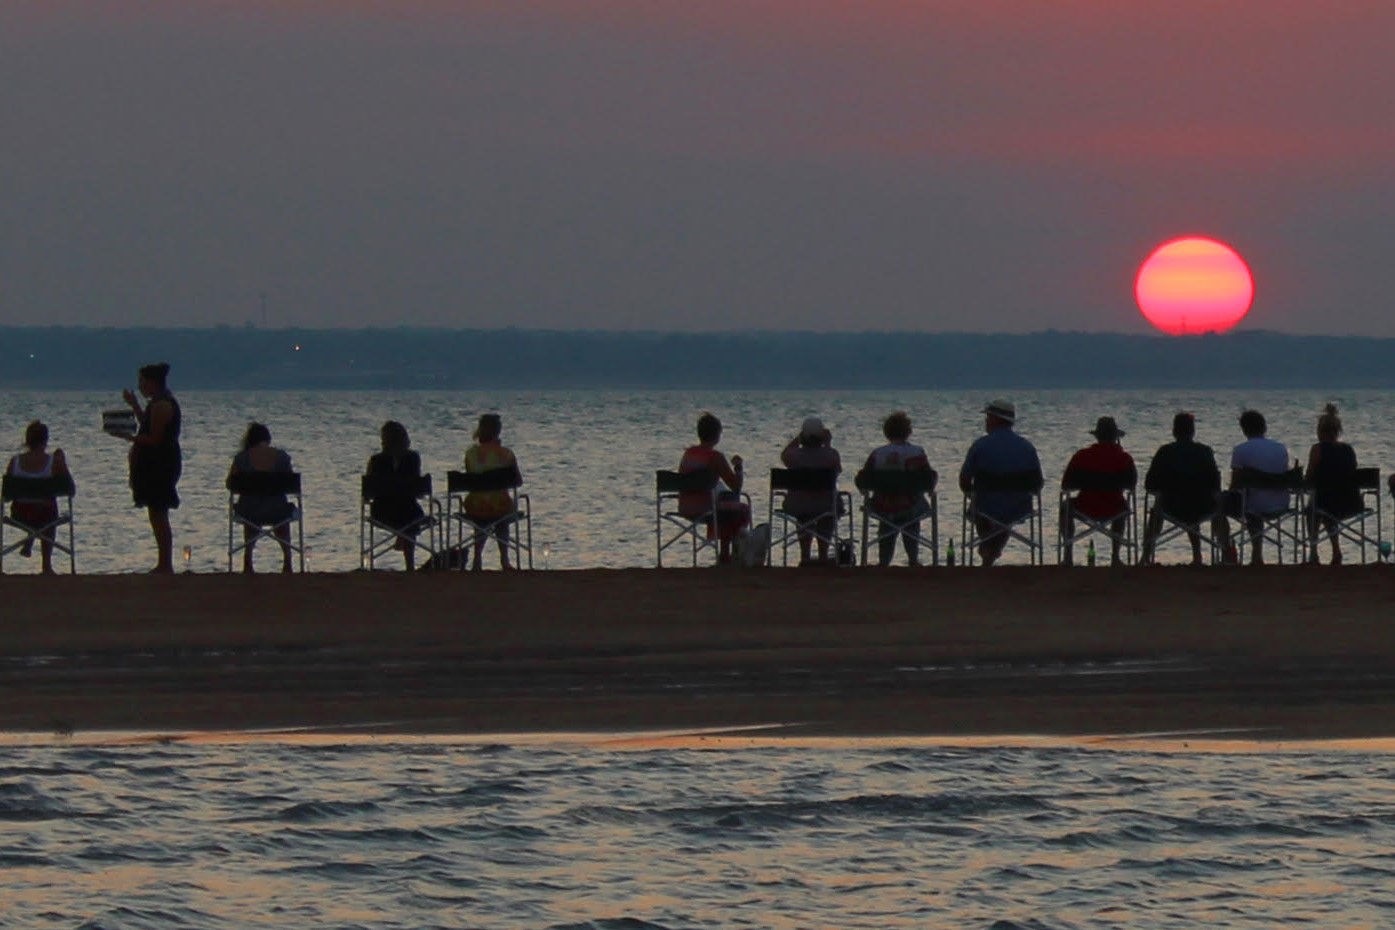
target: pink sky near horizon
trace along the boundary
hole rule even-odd
[[[15,0],[0,12],[0,110],[8,129],[0,172],[20,180],[0,230],[0,321],[145,319],[235,322],[256,293],[271,291],[298,323],[338,322],[722,329],[764,322],[775,328],[1142,329],[1130,304],[1132,271],[1155,245],[1196,230],[1234,243],[1251,262],[1264,294],[1247,326],[1395,335],[1378,303],[1395,283],[1378,265],[1395,188],[1386,160],[1395,148],[1395,105],[1385,91],[1395,6],[1359,0],[1328,9],[1304,2],[951,2],[791,0],[459,2],[455,0],[213,0],[151,3]],[[63,255],[76,249],[86,260],[80,281]]]

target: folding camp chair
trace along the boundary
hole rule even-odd
[[[3,509],[3,515],[0,519],[0,572],[4,572],[4,557],[27,546],[41,545],[47,540],[53,550],[69,556],[70,572],[75,574],[75,546],[72,502],[75,494],[75,486],[71,474],[64,474],[47,477],[24,477],[6,473],[0,481],[0,505]],[[18,501],[46,501],[54,500],[58,506],[56,515],[38,527],[11,517],[9,505]],[[18,542],[6,542],[5,527],[15,529],[24,536]],[[59,529],[66,526],[66,544]]]
[[[295,472],[274,472],[248,471],[230,475],[227,481],[228,494],[228,571],[232,572],[235,555],[249,549],[262,539],[272,540],[278,546],[288,546],[297,557],[299,572],[305,572],[305,551],[303,535],[303,504],[300,474]],[[283,495],[294,500],[290,514],[282,520],[272,523],[263,523],[243,518],[235,509],[238,498],[243,494],[258,495]],[[295,530],[284,540],[277,537],[277,531],[284,527]],[[236,539],[236,528],[241,528],[245,531],[241,540]]]
[[[937,486],[938,474],[933,469],[901,470],[881,469],[865,470],[858,472],[855,482],[862,495],[862,546],[861,561],[864,566],[869,564],[869,552],[876,546],[880,565],[880,548],[888,539],[893,547],[897,539],[903,537],[930,551],[930,564],[939,565]],[[915,503],[901,512],[887,513],[876,509],[875,498],[879,495],[908,499]],[[928,520],[928,536],[923,528]]]
[[[1240,522],[1240,530],[1233,537],[1237,551],[1267,540],[1275,546],[1277,562],[1283,564],[1285,546],[1291,547],[1292,561],[1298,563],[1302,561],[1307,539],[1305,516],[1307,512],[1307,490],[1301,468],[1294,468],[1281,473],[1269,473],[1246,467],[1238,471],[1230,493],[1231,507],[1227,509],[1227,516]],[[1272,511],[1250,512],[1255,492],[1284,491],[1288,502],[1284,507]]]
[[[1362,564],[1368,562],[1368,549],[1373,561],[1380,558],[1382,535],[1381,479],[1379,467],[1357,468],[1354,478],[1354,489],[1358,495],[1360,509],[1346,514],[1337,514],[1321,509],[1318,505],[1319,492],[1327,489],[1312,488],[1308,499],[1309,513],[1310,545],[1314,548],[1309,557],[1316,558],[1316,547],[1320,538],[1352,541],[1359,546]]]
[[[686,541],[690,543],[692,566],[697,567],[699,552],[709,548],[715,553],[720,552],[719,523],[723,518],[720,506],[724,494],[734,493],[721,491],[717,475],[712,471],[703,469],[684,473],[660,470],[656,472],[655,515],[656,557],[658,567],[663,568],[663,553],[673,546]],[[737,497],[749,511],[751,497],[742,491]],[[700,508],[692,508],[694,498],[702,501]]]
[[[433,492],[431,476],[364,475],[361,480],[360,567],[371,571],[376,569],[376,560],[403,547],[424,551],[429,560],[434,560],[441,551],[442,509]],[[391,525],[372,516],[374,501],[379,500],[414,500],[421,508],[424,515],[409,527]],[[424,533],[427,542],[421,541]]]
[[[461,553],[459,569],[466,569],[474,543],[482,537],[504,540],[505,553],[512,555],[512,565],[521,568],[525,555],[528,569],[533,569],[533,545],[529,496],[519,492],[521,477],[516,469],[505,467],[476,473],[457,471],[448,471],[445,516],[447,527],[447,548],[456,547]],[[465,503],[468,493],[507,491],[512,501],[512,511],[493,518],[476,518],[467,513]]]
[[[773,561],[773,546],[778,545],[781,551],[782,565],[788,566],[788,550],[791,542],[797,543],[801,534],[811,538],[814,543],[820,542],[830,550],[838,564],[852,564],[853,526],[851,493],[838,490],[838,472],[832,469],[778,468],[770,471],[768,518],[772,531],[770,557]],[[792,493],[820,501],[819,511],[811,513],[792,513],[785,508]]]
[[[1064,564],[1075,543],[1099,535],[1109,542],[1111,549],[1118,542],[1124,564],[1132,564],[1135,560],[1137,541],[1136,506],[1137,473],[1131,470],[1123,473],[1097,473],[1076,471],[1067,475],[1061,488],[1058,506],[1060,519],[1057,541],[1057,563]],[[1082,491],[1100,491],[1117,492],[1123,495],[1125,503],[1123,510],[1102,519],[1091,517],[1074,506],[1073,495]],[[1114,524],[1123,520],[1123,527],[1116,532]],[[1074,532],[1067,531],[1067,521],[1074,525]]]
[[[1042,564],[1044,552],[1041,495],[1043,479],[1039,471],[1001,473],[979,472],[973,474],[971,488],[963,497],[961,536],[964,565],[974,566],[980,545],[1001,539],[1005,542],[1016,540],[1028,546],[1030,565]],[[1005,493],[1025,495],[1029,503],[1026,512],[1009,519],[999,519],[979,506],[981,496]]]
[[[1170,474],[1157,476],[1145,487],[1144,530],[1141,564],[1152,564],[1159,548],[1182,536],[1197,540],[1198,553],[1209,552],[1211,564],[1220,562],[1222,545],[1215,531],[1216,519],[1221,519],[1219,498],[1220,488],[1219,472],[1213,469],[1209,474]]]

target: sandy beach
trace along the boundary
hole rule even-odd
[[[775,725],[791,737],[1034,734],[1240,733],[1263,740],[1395,736],[1395,573],[1387,567],[1274,567],[1251,569],[737,570],[629,570],[498,574],[128,575],[0,578],[0,732],[176,731],[300,727],[379,733],[506,733]]]

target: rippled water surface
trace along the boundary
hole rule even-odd
[[[952,480],[970,442],[980,433],[987,392],[762,391],[754,392],[284,392],[253,394],[180,392],[185,418],[185,472],[179,488],[185,504],[173,514],[176,554],[189,545],[194,571],[224,570],[227,544],[224,476],[248,420],[264,421],[304,475],[310,570],[345,570],[359,566],[359,479],[385,418],[399,419],[408,427],[425,466],[443,484],[446,470],[459,468],[479,412],[498,410],[504,418],[505,440],[518,454],[532,499],[537,568],[643,567],[654,563],[653,471],[675,467],[702,410],[717,412],[726,425],[721,449],[744,456],[757,514],[767,508],[764,478],[805,416],[818,414],[830,429],[850,474],[881,441],[880,421],[892,409],[905,408],[915,421],[915,440],[925,445],[941,474],[942,539],[958,531],[960,499]],[[1235,417],[1249,405],[1267,414],[1272,435],[1305,461],[1321,405],[1334,399],[1342,408],[1349,438],[1365,465],[1395,466],[1395,400],[1380,392],[1218,391],[1042,391],[1016,393],[1020,431],[1037,444],[1049,484],[1057,481],[1071,452],[1091,440],[1087,432],[1102,413],[1115,416],[1128,434],[1123,443],[1143,465],[1169,434],[1172,416],[1179,408],[1196,412],[1200,438],[1215,448],[1223,468],[1239,435]],[[99,432],[100,410],[121,405],[116,389],[111,394],[15,392],[0,398],[0,424],[8,424],[17,448],[26,422],[38,416],[50,423],[55,444],[65,449],[77,479],[80,572],[138,571],[153,563],[153,547],[143,513],[132,508],[127,487],[126,444]],[[1006,561],[1021,560],[1020,550],[1010,546]],[[22,568],[7,559],[7,572]]]
[[[628,750],[463,744],[66,746],[58,742],[0,749],[0,888],[5,896],[0,925],[29,928],[309,927],[458,928],[982,928],[1374,928],[1395,926],[1395,765],[1389,756],[1358,753],[1174,754],[1037,748]]]

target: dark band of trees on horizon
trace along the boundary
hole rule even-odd
[[[439,389],[478,388],[715,389],[1206,388],[1395,387],[1395,339],[1303,336],[1256,331],[1182,338],[1054,331],[1029,334],[833,333],[740,331],[712,333],[429,329],[273,329],[250,327],[205,329],[2,328],[0,332],[0,383],[9,388],[102,389],[129,381],[132,359],[168,359],[180,389]]]

